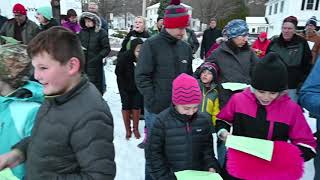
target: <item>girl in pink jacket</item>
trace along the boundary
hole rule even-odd
[[[225,107],[220,112],[217,116],[216,126],[217,130],[217,134],[220,139],[226,140],[230,132],[230,127],[232,127],[232,134],[235,135],[269,140],[274,141],[275,145],[272,162],[263,165],[259,170],[261,160],[250,160],[249,158],[241,159],[241,155],[233,150],[229,149],[227,154],[225,179],[244,179],[248,180],[253,179],[286,179],[290,180],[299,179],[303,174],[303,160],[307,161],[315,156],[315,152],[316,142],[302,112],[301,107],[290,99],[286,92],[288,81],[288,74],[285,66],[279,58],[278,54],[274,53],[269,53],[253,68],[251,87],[246,89],[242,92],[233,95]],[[289,165],[300,167],[298,171],[291,173],[293,168]],[[280,163],[286,163],[285,168],[278,169]],[[286,144],[283,146],[276,146],[278,142]],[[289,144],[289,149],[287,149],[287,144]]]

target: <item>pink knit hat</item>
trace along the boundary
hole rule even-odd
[[[173,82],[172,97],[172,101],[174,105],[178,105],[195,104],[200,104],[202,96],[200,88],[196,79],[193,77],[184,73],[181,73]]]

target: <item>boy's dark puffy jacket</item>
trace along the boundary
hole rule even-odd
[[[114,160],[113,129],[113,121],[111,113],[108,106],[102,98],[93,84],[90,83],[87,78],[83,78],[78,85],[64,95],[47,98],[40,108],[30,137],[23,140],[14,147],[22,151],[26,158],[26,175],[25,180],[93,180],[113,180],[116,172],[116,168]]]
[[[159,114],[148,137],[148,142],[145,153],[146,153],[146,159],[148,170],[153,178],[157,180],[175,180],[176,178],[174,172],[185,170],[195,170],[208,171],[209,168],[213,168],[219,172],[220,170],[218,163],[214,156],[212,138],[213,127],[209,117],[203,113],[197,113],[191,118],[178,113],[173,106],[171,106]]]

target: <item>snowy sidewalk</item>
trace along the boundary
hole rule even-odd
[[[144,151],[136,146],[142,141],[143,137],[137,141],[133,136],[128,142],[125,138],[125,131],[121,113],[121,102],[116,80],[116,76],[114,72],[115,66],[116,65],[112,65],[112,62],[107,62],[107,64],[105,67],[106,82],[107,86],[107,92],[104,96],[104,99],[107,101],[112,113],[114,122],[114,138],[115,152],[116,156],[115,158],[117,169],[116,180],[144,180],[144,167],[145,163],[144,156]],[[314,169],[313,166],[313,161],[308,161],[310,162],[305,163],[305,174],[302,180],[313,180]],[[140,121],[139,125],[139,129],[142,136],[143,134],[144,121]],[[194,69],[202,63],[199,61],[194,61]]]

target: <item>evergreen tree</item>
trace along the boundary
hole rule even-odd
[[[160,17],[164,17],[165,8],[170,4],[170,0],[160,0],[160,5],[158,11],[158,16]]]
[[[245,20],[245,17],[249,16],[249,9],[246,5],[246,3],[242,0],[234,0],[234,7],[237,7],[230,15],[225,18],[218,19],[217,26],[222,29],[228,22],[234,19],[241,19]]]

